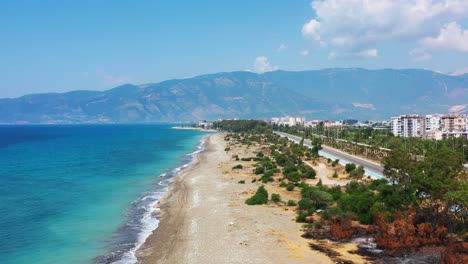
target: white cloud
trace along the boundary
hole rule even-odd
[[[281,45],[277,48],[277,52],[281,52],[285,50],[287,47],[283,42],[282,44],[279,44]]]
[[[303,36],[322,46],[326,46],[344,53],[354,53],[364,50],[371,50],[382,42],[402,42],[417,43],[422,40],[428,38],[428,42],[439,48],[450,48],[465,52],[468,48],[468,41],[464,41],[465,45],[461,44],[468,36],[467,32],[454,26],[441,28],[441,26],[459,19],[468,18],[468,0],[381,0],[377,1],[361,0],[315,0],[311,4],[317,16],[303,25],[302,30]],[[444,40],[448,38],[450,34],[450,45]],[[373,58],[376,56],[359,56],[363,58]]]
[[[468,105],[466,104],[464,105],[455,105],[449,108],[449,112],[452,113],[458,113],[465,112],[464,110],[466,109]]]
[[[439,35],[435,37],[427,37],[422,40],[422,45],[427,48],[432,49],[446,49],[460,51],[464,52],[468,52],[468,30],[463,30],[459,24],[455,22],[450,22],[443,27],[440,31]]]
[[[413,61],[418,61],[416,62],[422,61],[426,61],[431,59],[432,57],[433,56],[426,51],[426,50],[419,48],[415,48],[409,52],[409,54],[413,59]]]
[[[352,106],[359,108],[364,108],[374,110],[376,110],[375,106],[373,104],[369,103],[359,103],[355,102],[351,104],[354,105]]]
[[[309,55],[309,51],[307,48],[306,50],[303,50],[299,53],[304,56],[305,56]]]
[[[256,58],[254,64],[254,68],[255,72],[260,73],[261,73],[278,70],[279,68],[276,66],[272,66],[269,61],[267,57],[263,56],[261,56]]]
[[[378,57],[378,50],[376,49],[369,49],[357,52],[353,53],[358,57],[367,58],[373,58]]]
[[[320,41],[320,31],[321,23],[314,19],[312,19],[307,23],[303,25],[302,30],[302,34],[306,37],[311,38],[318,41],[319,39]]]

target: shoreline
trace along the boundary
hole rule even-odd
[[[213,129],[207,129],[199,127],[185,126],[174,126],[170,128],[172,129],[181,130],[193,130],[207,132],[211,132],[215,133],[220,131]]]
[[[173,179],[168,191],[160,201],[159,227],[150,235],[136,253],[138,263],[257,263],[334,263],[330,257],[309,248],[310,240],[301,237],[301,224],[296,223],[294,210],[271,204],[264,206],[248,206],[243,202],[258,188],[258,183],[239,184],[239,180],[246,180],[250,177],[252,167],[245,166],[246,170],[242,172],[230,170],[235,162],[231,157],[235,152],[226,153],[223,133],[206,136],[204,151],[195,155],[193,165]],[[243,155],[251,155],[253,150],[239,147],[234,150]],[[282,192],[269,186],[272,192]]]

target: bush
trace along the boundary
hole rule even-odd
[[[335,171],[332,176],[334,178],[338,178],[338,175],[336,171]]]
[[[289,185],[288,183],[286,187],[287,191],[293,191],[295,187],[295,185],[291,183],[289,183]]]
[[[350,177],[355,178],[359,178],[364,176],[365,172],[364,167],[362,166],[360,166],[350,172]]]
[[[241,180],[237,183],[241,184],[245,184],[245,181],[243,180]]]
[[[226,152],[230,151],[230,148],[228,147],[226,148],[225,149]]]
[[[263,152],[259,152],[259,154],[258,152],[256,156],[261,158],[264,157],[264,153]]]
[[[271,195],[271,201],[272,201],[276,203],[281,202],[281,196],[279,194],[275,193]]]
[[[232,170],[241,169],[243,169],[243,166],[240,164],[237,165],[233,167],[232,166]]]
[[[265,171],[264,167],[256,167],[253,172],[255,173],[253,174],[257,174],[256,175],[265,173]]]
[[[315,211],[315,209],[316,209],[312,200],[308,198],[303,198],[298,202],[298,206],[299,210],[301,210],[311,212]]]
[[[272,177],[274,174],[275,173],[271,170],[269,170],[265,172],[264,175],[266,177]]]
[[[301,214],[300,212],[296,218],[296,222],[302,223],[306,222],[306,220],[309,215],[309,214],[305,212],[301,212]]]
[[[269,177],[264,175],[261,177],[261,180],[263,183],[272,182],[274,181],[274,178],[273,177]]]
[[[283,181],[282,180],[279,186],[282,187],[287,187],[287,184]]]
[[[345,165],[345,169],[347,173],[349,173],[354,170],[356,169],[356,165],[353,163],[348,163]]]
[[[332,166],[335,167],[338,165],[339,161],[339,159],[337,159],[332,162]]]
[[[287,205],[288,206],[295,206],[298,204],[293,200],[288,200]]]
[[[308,169],[305,173],[305,178],[311,179],[315,179],[316,175],[316,171],[312,168]]]
[[[254,183],[258,180],[254,178],[254,180],[253,178],[251,182]]]
[[[254,195],[246,200],[245,203],[248,205],[257,205],[266,204],[268,201],[268,193],[264,186],[263,185],[259,187]]]

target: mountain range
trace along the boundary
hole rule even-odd
[[[63,93],[48,93],[27,95],[17,98],[0,99],[0,123],[134,123],[177,122],[224,118],[268,118],[278,116],[303,116],[309,119],[335,119],[384,120],[398,114],[417,114],[463,112],[468,110],[468,74],[457,76],[447,75],[426,70],[410,69],[399,70],[395,69],[370,70],[354,68],[346,69],[328,69],[309,71],[277,71],[260,74],[249,72],[226,72],[140,85],[127,84],[105,91],[82,90]]]

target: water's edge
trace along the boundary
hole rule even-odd
[[[126,219],[125,224],[116,231],[110,238],[107,243],[108,250],[106,254],[98,256],[94,259],[94,263],[105,264],[109,263],[124,264],[132,264],[137,262],[136,253],[139,248],[143,245],[146,240],[159,226],[159,211],[158,204],[168,191],[172,179],[180,175],[194,164],[195,156],[205,150],[204,146],[207,138],[211,135],[203,135],[199,141],[195,151],[184,155],[180,162],[174,167],[168,169],[158,176],[153,183],[149,191],[147,191],[138,199],[132,202],[125,215]]]

